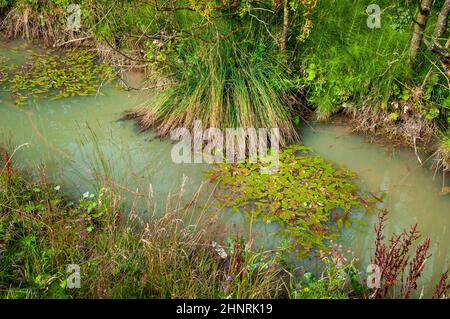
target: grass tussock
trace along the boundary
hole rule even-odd
[[[450,132],[448,131],[444,133],[441,133],[437,150],[434,154],[434,166],[437,170],[441,169],[445,172],[449,172],[450,170]],[[448,193],[450,190],[448,190],[444,193]]]
[[[285,71],[275,57],[267,56],[258,56],[258,47],[246,50],[245,46],[238,46],[227,40],[213,45],[194,53],[196,59],[181,61],[176,74],[176,84],[160,92],[155,100],[148,105],[130,113],[127,117],[136,119],[140,127],[144,130],[153,128],[162,136],[170,135],[171,130],[181,127],[192,129],[196,120],[201,120],[204,127],[229,128],[239,127],[246,128],[254,127],[259,128],[279,128],[282,135],[283,143],[296,140],[297,136],[291,117],[290,111],[283,97],[287,92],[290,84],[285,77]]]

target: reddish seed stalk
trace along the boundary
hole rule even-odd
[[[447,280],[449,275],[449,271],[448,270],[442,274],[439,282],[435,289],[435,291],[432,297],[434,299],[438,299],[447,298],[450,294],[450,281],[447,285]]]
[[[430,240],[426,239],[423,243],[418,246],[414,257],[410,263],[408,270],[409,254],[410,250],[413,244],[420,236],[416,225],[412,226],[409,232],[405,230],[399,235],[394,234],[388,243],[384,243],[383,229],[387,214],[386,209],[378,215],[378,225],[375,226],[376,239],[375,240],[375,254],[372,262],[379,267],[381,274],[380,282],[382,287],[374,289],[371,295],[372,298],[381,298],[386,297],[390,289],[395,286],[400,286],[401,295],[405,298],[410,298],[411,294],[417,287],[417,280],[421,275],[425,265],[425,261],[432,255],[428,253],[430,245]],[[408,274],[405,281],[405,274]]]
[[[405,295],[405,299],[409,299],[412,291],[417,289],[417,279],[420,277],[425,265],[426,260],[432,255],[428,253],[430,243],[430,239],[426,239],[422,244],[418,246],[416,250],[416,254],[414,258],[410,264],[410,267]]]

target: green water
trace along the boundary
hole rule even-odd
[[[124,112],[137,107],[144,103],[151,103],[152,96],[147,93],[126,92],[110,86],[102,89],[102,96],[79,97],[49,101],[41,101],[16,108],[7,92],[0,93],[0,140],[5,144],[11,136],[13,146],[28,143],[13,156],[21,167],[36,172],[41,165],[45,165],[46,173],[51,180],[61,184],[63,191],[68,192],[75,198],[87,191],[95,191],[104,176],[108,176],[118,188],[131,196],[143,197],[152,194],[155,199],[163,205],[164,200],[171,194],[179,193],[184,180],[184,193],[186,198],[193,195],[203,184],[203,169],[207,166],[199,164],[174,164],[171,159],[172,142],[168,139],[163,141],[148,132],[140,134],[138,128],[130,121],[119,121]],[[14,42],[0,48],[0,54],[7,56],[19,64],[32,50],[22,42]],[[136,74],[131,74],[132,80],[136,81]]]
[[[28,143],[15,154],[15,162],[36,173],[43,164],[48,178],[61,185],[63,191],[70,194],[75,198],[87,191],[95,191],[99,179],[109,176],[116,186],[131,198],[152,198],[158,210],[163,210],[168,196],[178,193],[183,185],[184,200],[189,200],[201,187],[204,200],[209,202],[212,188],[204,179],[203,172],[209,167],[201,164],[174,164],[171,159],[172,141],[159,139],[147,132],[140,134],[131,121],[118,121],[124,111],[135,108],[143,103],[151,103],[152,97],[149,93],[129,93],[109,87],[103,89],[104,96],[81,97],[33,103],[17,108],[6,92],[0,93],[0,136],[3,145],[11,135],[13,146]],[[443,184],[440,175],[433,180],[433,174],[427,169],[419,166],[414,153],[408,150],[394,150],[378,145],[369,143],[365,137],[351,134],[341,127],[330,125],[314,125],[314,129],[308,126],[301,127],[304,143],[313,148],[322,156],[337,163],[341,163],[358,174],[357,181],[363,193],[375,193],[386,192],[387,196],[383,204],[390,212],[386,233],[398,232],[418,222],[423,237],[431,237],[432,257],[428,260],[426,270],[420,281],[419,292],[424,284],[426,297],[435,286],[441,273],[450,263],[450,232],[450,196],[438,195]],[[376,221],[376,215],[357,215],[366,225],[343,232],[343,246],[352,248],[360,258],[361,269],[365,269],[370,262],[374,241],[373,226]],[[23,62],[30,49],[24,42],[0,43],[0,54],[7,56],[17,63]],[[255,232],[257,239],[267,246],[275,244],[274,227],[266,225]],[[235,218],[232,222],[241,223],[243,219]]]
[[[441,175],[436,176],[428,169],[420,166],[416,157],[412,151],[403,149],[393,149],[389,147],[369,143],[367,138],[349,133],[347,129],[341,126],[325,125],[313,125],[313,128],[306,126],[302,128],[304,143],[313,148],[322,156],[338,164],[342,164],[357,174],[357,182],[364,194],[371,192],[375,194],[386,193],[386,197],[381,207],[387,208],[390,212],[385,231],[386,237],[393,233],[399,234],[404,228],[408,228],[417,222],[423,238],[429,237],[431,241],[431,250],[432,256],[428,261],[418,289],[419,293],[424,285],[425,297],[429,295],[436,285],[440,276],[450,265],[450,196],[443,196],[439,194],[444,183]],[[359,230],[345,231],[343,235],[343,245],[355,251],[357,256],[361,256],[361,268],[365,270],[370,263],[370,258],[373,254],[375,236],[372,228],[377,221],[376,214],[365,214],[357,216],[367,224]]]

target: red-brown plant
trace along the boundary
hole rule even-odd
[[[449,297],[450,293],[450,281],[448,284],[447,281],[449,275],[449,271],[448,270],[442,274],[439,282],[432,297],[434,299],[444,299]]]
[[[417,287],[417,281],[423,271],[426,260],[432,255],[429,253],[430,239],[425,239],[425,241],[417,246],[414,258],[409,263],[410,257],[410,251],[413,244],[420,236],[416,223],[408,231],[404,229],[400,235],[393,235],[388,244],[384,243],[385,238],[383,234],[384,225],[388,212],[384,210],[379,214],[378,221],[378,225],[375,226],[376,239],[375,240],[375,254],[372,263],[378,266],[380,271],[380,286],[372,290],[371,298],[382,298],[387,296],[392,287],[399,287],[401,294],[404,298],[410,298],[412,293]]]

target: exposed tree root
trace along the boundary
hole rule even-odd
[[[411,111],[405,112],[396,122],[389,118],[389,112],[382,110],[375,110],[369,107],[363,107],[362,109],[347,111],[345,116],[351,115],[350,124],[354,132],[363,133],[384,138],[395,143],[395,144],[409,147],[413,149],[420,165],[424,164],[424,160],[420,157],[418,150],[422,150],[429,155],[428,159],[433,161],[432,167],[436,172],[441,171],[444,175],[450,171],[450,150],[440,147],[437,138],[439,130],[435,123],[425,119],[418,111]]]
[[[366,106],[356,111],[354,110],[351,111],[352,121],[354,131],[366,133],[374,135],[381,135],[393,141],[397,141],[412,148],[425,145],[429,146],[436,136],[437,128],[434,123],[425,119],[422,115],[417,112],[412,111],[403,113],[400,118],[395,121],[389,118],[389,112],[382,110],[375,110],[372,108]]]

